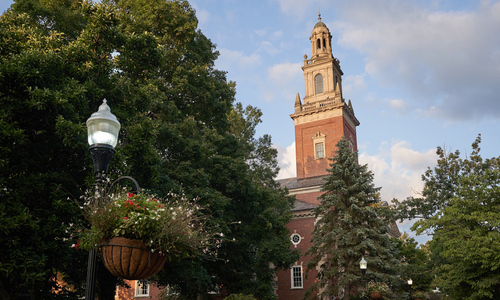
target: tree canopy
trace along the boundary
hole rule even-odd
[[[432,232],[432,239],[429,243],[435,278],[434,283],[451,299],[496,299],[500,297],[500,274],[499,270],[500,247],[499,214],[500,202],[500,157],[484,159],[480,156],[480,146],[481,139],[480,134],[472,145],[472,151],[468,158],[460,158],[460,152],[447,153],[442,148],[438,148],[439,160],[434,170],[429,170],[422,176],[425,183],[421,198],[399,202],[400,217],[410,217],[419,215],[423,218],[416,222],[413,228],[417,233]]]
[[[433,275],[429,252],[427,245],[418,245],[418,243],[415,239],[408,236],[408,234],[404,233],[396,240],[398,252],[396,256],[400,263],[399,273],[403,282],[400,287],[402,292],[421,291],[425,292],[430,290],[430,285],[433,279]],[[408,289],[407,282],[410,278],[412,280],[412,284]],[[408,297],[404,299],[409,299],[410,293],[408,293]]]
[[[286,226],[291,216],[292,200],[273,178],[277,173],[276,149],[272,149],[270,136],[255,137],[255,127],[260,121],[261,111],[255,107],[244,107],[235,102],[235,83],[227,81],[225,72],[213,68],[218,55],[213,43],[198,29],[195,13],[187,1],[112,0],[95,3],[83,0],[18,0],[0,18],[0,225],[1,233],[0,295],[6,299],[23,297],[22,293],[29,293],[33,300],[82,295],[86,269],[86,254],[71,247],[75,242],[71,224],[83,224],[77,198],[92,184],[92,163],[87,150],[85,121],[105,98],[122,125],[115,155],[111,163],[109,177],[128,175],[137,179],[142,186],[161,196],[171,191],[198,198],[205,208],[211,228],[216,228],[220,234],[216,243],[201,256],[179,261],[172,261],[158,277],[158,283],[175,287],[185,298],[193,298],[221,285],[230,293],[252,294],[261,299],[272,299],[275,269],[289,266],[298,257],[291,251]],[[100,300],[110,296],[109,292],[100,294]],[[61,277],[67,285],[59,286]]]

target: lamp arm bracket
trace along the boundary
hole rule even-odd
[[[140,187],[137,181],[133,178],[129,176],[121,176],[113,182],[109,188],[109,192],[111,192],[113,186],[118,183],[122,180],[127,179],[131,181],[132,181],[135,186],[135,191],[136,193],[140,193]]]

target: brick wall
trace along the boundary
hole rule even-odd
[[[357,141],[356,132],[342,116],[300,124],[295,126],[296,156],[297,178],[313,177],[327,174],[326,170],[331,162],[328,158],[333,158],[336,150],[336,145],[340,139],[344,136],[351,138],[354,144],[354,149],[357,150]],[[315,159],[313,135],[317,135],[318,131],[325,135],[325,154],[326,158],[322,159]]]
[[[319,199],[316,199],[323,193],[319,191],[318,192],[314,192],[302,194],[296,194],[296,199],[310,204],[319,205]]]
[[[300,300],[316,278],[317,272],[315,270],[308,273],[306,279],[306,264],[310,257],[304,255],[308,248],[312,245],[310,242],[314,225],[315,217],[307,217],[305,218],[295,218],[287,226],[290,232],[290,235],[295,232],[299,234],[302,238],[301,242],[296,247],[292,245],[292,249],[299,249],[301,257],[298,262],[295,263],[298,265],[302,265],[303,269],[303,284],[304,288],[298,289],[291,289],[291,269],[284,270],[278,272],[278,276],[277,289],[278,299],[287,300]]]

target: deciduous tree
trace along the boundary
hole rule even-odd
[[[172,191],[196,198],[206,209],[210,225],[222,234],[205,255],[180,261],[172,261],[158,278],[160,284],[176,286],[182,295],[193,298],[221,284],[230,292],[253,294],[262,299],[272,299],[275,269],[285,267],[297,258],[289,248],[286,225],[290,217],[292,201],[273,179],[277,172],[276,150],[272,149],[269,135],[259,138],[254,136],[261,112],[256,108],[235,104],[235,84],[226,80],[225,72],[213,68],[218,55],[215,46],[197,27],[195,12],[186,1],[129,0],[93,2],[78,0],[19,0],[0,19],[0,212],[1,292],[13,298],[26,291],[41,299],[82,295],[87,254],[74,249],[70,224],[82,221],[76,200],[92,182],[92,163],[87,151],[85,121],[105,98],[122,125],[118,144],[110,168],[109,177],[129,175],[160,196]],[[101,277],[99,299],[112,299],[115,278],[106,285]],[[74,286],[55,294],[56,274],[64,274],[64,281]]]
[[[432,232],[433,238],[429,243],[436,275],[435,284],[447,295],[452,299],[495,299],[500,297],[500,279],[499,266],[500,236],[499,225],[500,215],[499,211],[500,203],[500,158],[483,159],[480,155],[480,147],[481,137],[478,136],[472,146],[472,152],[469,157],[462,159],[458,151],[448,154],[443,149],[438,148],[439,161],[434,170],[427,171],[423,177],[425,184],[422,199],[411,199],[400,203],[401,214],[411,216],[420,213],[424,218],[416,222],[413,229],[420,233],[427,231]]]

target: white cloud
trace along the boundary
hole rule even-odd
[[[422,113],[436,117],[454,120],[471,120],[483,117],[500,118],[496,112],[500,109],[498,77],[500,79],[500,40],[497,35],[500,30],[500,2],[484,1],[473,11],[432,11],[419,5],[404,1],[393,0],[384,2],[374,1],[350,2],[346,4],[344,14],[345,22],[337,22],[335,27],[341,31],[339,42],[343,47],[355,49],[366,56],[365,72],[387,86],[400,88],[411,96]]]
[[[391,109],[402,114],[406,114],[408,111],[408,106],[407,102],[404,101],[399,99],[390,99],[386,101],[388,102]]]
[[[263,96],[266,101],[271,101],[278,97],[280,101],[293,101],[298,91],[298,84],[301,84],[301,80],[303,80],[303,74],[301,69],[302,63],[283,63],[274,65],[268,69],[266,81],[263,84]]]
[[[280,30],[273,32],[272,35],[274,38],[281,37],[282,37],[283,33],[282,30]]]
[[[290,13],[296,15],[301,15],[305,12],[307,7],[310,5],[309,1],[297,0],[276,0],[279,4],[282,11],[286,13]]]
[[[199,26],[202,26],[209,22],[210,18],[210,13],[206,10],[200,9],[196,9],[196,16],[199,22]]]
[[[342,91],[344,95],[349,95],[354,93],[355,92],[359,92],[359,90],[365,90],[366,88],[366,84],[364,79],[365,75],[348,75],[343,77],[342,84]]]
[[[296,162],[295,142],[286,147],[282,147],[276,144],[272,146],[278,150],[278,161],[280,169],[277,179],[280,179],[296,177]]]
[[[261,41],[261,46],[267,54],[272,55],[274,55],[280,52],[280,49],[279,49],[272,43],[268,41],[263,41],[262,43]]]
[[[392,143],[389,148],[389,143],[383,143],[379,149],[379,153],[374,155],[370,155],[364,152],[359,155],[359,162],[362,164],[367,164],[369,169],[374,173],[374,182],[376,186],[382,187],[381,192],[382,199],[386,201],[390,201],[394,198],[402,200],[409,196],[418,196],[424,186],[421,180],[421,176],[427,168],[435,165],[437,159],[434,148],[424,152],[421,152],[411,149],[409,143],[404,141]]]
[[[254,30],[254,32],[257,36],[262,37],[266,35],[267,35],[267,31],[265,29],[261,29],[259,30]]]
[[[275,97],[275,93],[271,90],[265,90],[267,91],[263,91],[262,94],[263,99],[268,102],[273,100]]]
[[[268,69],[268,77],[272,80],[274,84],[286,85],[287,82],[298,76],[303,76],[301,68],[302,64],[300,63],[283,63],[274,65]]]
[[[325,8],[329,7],[333,4],[331,0],[317,0],[313,1],[295,0],[274,0],[278,2],[282,11],[287,14],[291,14],[301,19],[305,17],[308,12],[308,7],[315,6],[319,8]]]
[[[243,69],[251,69],[256,67],[262,63],[262,60],[260,56],[256,54],[252,54],[248,56],[244,55],[241,51],[235,51],[223,48],[218,50],[221,54],[216,62],[218,69],[225,70],[233,69],[235,65]]]

